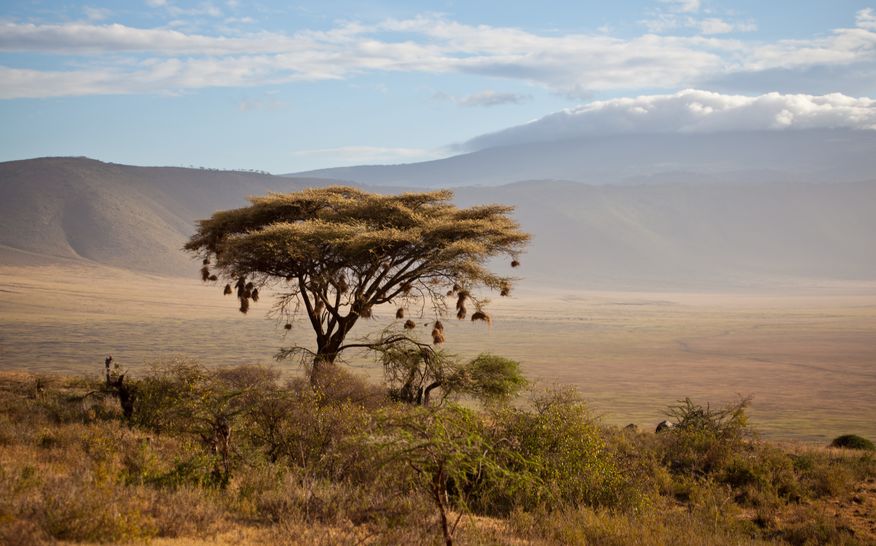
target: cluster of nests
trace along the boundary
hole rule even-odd
[[[239,277],[235,284],[237,297],[240,301],[239,311],[246,314],[249,309],[249,301],[257,302],[259,298],[258,289],[244,277]],[[458,320],[464,320],[467,315],[466,301],[470,298],[470,293],[455,283],[451,290],[446,293],[448,297],[456,294],[457,298],[456,307]],[[445,342],[444,327],[440,320],[435,320],[431,334],[434,344],[439,344]],[[200,273],[203,282],[218,281],[218,276],[209,272],[209,259],[204,259]],[[471,321],[482,321],[491,326],[492,320],[490,316],[479,308],[471,316]],[[369,319],[372,315],[370,306],[362,305],[357,311],[361,317]],[[335,284],[339,291],[344,292],[349,288],[345,278],[341,277]],[[510,285],[503,281],[499,287],[500,296],[508,296],[510,292]],[[312,312],[317,316],[323,312],[323,304],[318,300]],[[403,295],[408,295],[413,287],[410,283],[406,283],[401,287]],[[404,324],[404,328],[410,330],[416,328],[416,323],[409,318]],[[404,308],[398,308],[396,312],[396,319],[403,319],[405,315]],[[225,296],[233,293],[231,285],[226,283],[223,292]],[[511,267],[517,267],[521,264],[515,258],[511,263]],[[289,331],[292,327],[291,323],[285,323],[284,328]],[[287,281],[292,280],[287,276]]]
[[[468,291],[461,289],[458,285],[454,285],[453,290],[447,295],[457,294],[457,301],[456,305],[457,313],[457,318],[461,320],[465,319],[467,315],[466,301],[471,297]],[[440,320],[435,320],[431,333],[434,344],[440,344],[445,342],[444,326]],[[492,320],[490,316],[482,310],[478,308],[471,316],[471,321],[482,321],[491,326]],[[407,319],[403,326],[407,330],[413,330],[418,325],[411,319]],[[396,319],[403,319],[406,311],[402,308],[398,308],[395,315]],[[426,327],[430,323],[425,323]]]
[[[444,328],[443,323],[439,320],[435,320],[431,333],[433,344],[440,344],[445,342]],[[409,319],[404,323],[404,327],[407,331],[416,328],[416,324],[413,320]],[[403,310],[399,309],[396,314],[396,318],[403,318]],[[430,324],[425,322],[424,326],[428,326]]]
[[[259,297],[258,289],[254,287],[253,282],[247,282],[245,277],[239,277],[235,284],[237,296],[240,302],[239,311],[245,314],[249,309],[249,300],[256,302],[258,301]],[[226,284],[223,291],[224,295],[229,295],[233,292],[230,284]]]
[[[249,309],[250,301],[257,302],[259,299],[259,292],[252,282],[247,282],[246,277],[240,277],[236,282],[235,286],[240,305],[239,309],[241,313],[247,313]],[[201,272],[201,277],[204,282],[218,280],[218,276],[209,272],[209,259],[204,259],[202,265]],[[223,291],[224,295],[229,295],[234,293],[230,284],[225,284]]]

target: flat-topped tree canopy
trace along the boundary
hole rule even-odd
[[[278,285],[277,309],[288,318],[303,308],[317,336],[317,362],[332,362],[343,349],[346,335],[360,317],[370,317],[372,307],[387,303],[398,304],[397,318],[402,318],[409,307],[421,315],[429,308],[438,318],[447,314],[447,297],[455,297],[457,318],[465,318],[469,300],[477,308],[473,318],[490,319],[481,308],[485,302],[476,292],[486,288],[507,296],[515,279],[490,272],[485,263],[492,258],[506,255],[516,267],[520,253],[530,238],[510,216],[513,206],[489,205],[461,208],[451,204],[452,192],[442,191],[381,195],[342,185],[250,198],[251,206],[214,213],[212,217],[198,222],[198,229],[184,248],[203,258],[202,278],[206,280],[228,279],[227,295],[233,282],[244,313],[252,301],[258,301],[258,289],[267,284]],[[443,328],[438,322],[432,333],[436,342],[443,340]]]

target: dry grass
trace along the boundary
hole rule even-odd
[[[434,508],[411,482],[412,476],[403,466],[375,466],[375,439],[383,439],[392,429],[375,429],[381,410],[404,411],[380,400],[356,401],[377,390],[341,372],[334,380],[331,397],[298,382],[282,388],[275,375],[262,368],[244,367],[210,372],[230,389],[253,388],[256,396],[240,398],[246,411],[237,415],[232,474],[223,486],[205,478],[215,462],[195,433],[167,422],[160,433],[148,426],[124,425],[115,400],[102,394],[98,382],[74,377],[1,372],[0,382],[0,544],[79,543],[236,544],[440,544]],[[704,545],[709,544],[866,544],[876,542],[876,461],[868,453],[791,444],[774,445],[732,437],[639,433],[601,426],[569,390],[539,398],[532,413],[510,408],[479,417],[483,426],[518,446],[512,453],[552,463],[536,471],[549,486],[540,503],[525,502],[542,482],[521,481],[512,489],[498,489],[484,498],[519,498],[506,511],[472,502],[474,513],[461,517],[456,544],[654,544]],[[276,461],[267,456],[265,437],[244,424],[275,427],[283,446]],[[717,461],[711,468],[692,472],[673,463],[684,446],[696,448],[684,455]],[[174,397],[161,402],[172,418],[187,420],[173,409]],[[525,462],[512,456],[509,469]],[[190,364],[181,377],[194,377]],[[498,511],[508,517],[486,517]]]

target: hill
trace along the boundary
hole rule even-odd
[[[525,277],[572,287],[669,289],[673,290],[783,286],[812,282],[816,279],[876,280],[876,249],[871,241],[876,229],[876,183],[844,183],[702,184],[674,183],[627,186],[596,186],[557,181],[527,181],[500,187],[457,188],[457,199],[466,204],[496,201],[515,205],[520,223],[534,235],[521,272]]]
[[[374,185],[443,186],[498,185],[532,179],[560,179],[595,184],[635,184],[667,181],[699,183],[708,182],[846,182],[870,179],[876,168],[876,131],[837,130],[818,130],[726,132],[704,134],[677,133],[669,134],[620,134],[523,143],[485,148],[443,159],[410,164],[344,167],[310,171],[289,175],[344,180]]]
[[[138,167],[106,163],[86,158],[56,157],[0,163],[0,254],[5,262],[25,263],[64,260],[84,260],[152,273],[179,274],[194,268],[191,259],[180,251],[184,241],[192,232],[195,219],[207,217],[216,210],[242,206],[247,195],[259,195],[272,191],[290,191],[301,188],[309,182],[251,173],[163,167]]]
[[[519,272],[529,282],[583,288],[701,289],[792,284],[824,279],[876,280],[876,250],[871,241],[876,229],[876,182],[791,183],[720,182],[706,183],[669,182],[616,185],[590,185],[552,180],[532,180],[502,186],[456,188],[456,200],[463,205],[495,202],[516,205],[518,220],[535,236]],[[175,275],[191,275],[198,266],[180,250],[196,221],[217,210],[243,206],[245,197],[330,183],[320,178],[288,178],[261,174],[158,167],[136,167],[106,163],[83,158],[44,158],[0,164],[0,254],[5,264],[84,260],[145,272]],[[399,191],[403,188],[381,188],[385,191]]]

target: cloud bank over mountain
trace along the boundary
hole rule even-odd
[[[597,101],[549,115],[526,124],[474,138],[457,147],[464,151],[474,151],[488,148],[536,142],[548,142],[586,137],[631,134],[676,133],[708,133],[742,131],[822,129],[847,129],[870,130],[876,129],[876,100],[866,97],[856,98],[837,93],[819,96],[800,94],[769,93],[757,96],[730,95],[701,90],[689,89],[672,94],[653,95]]]

